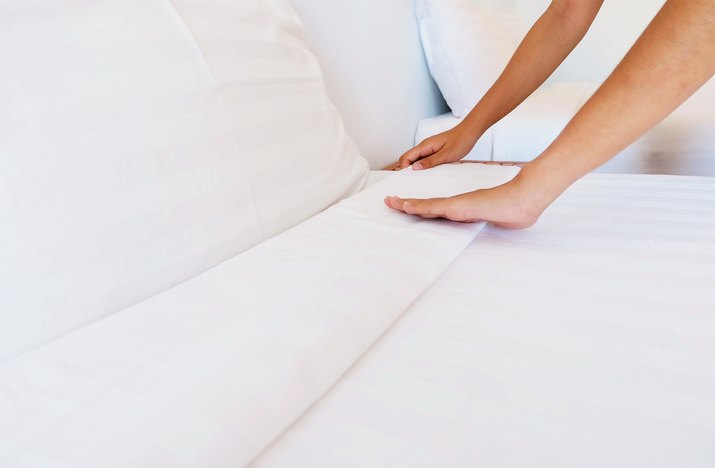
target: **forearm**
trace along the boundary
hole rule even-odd
[[[592,23],[602,3],[602,0],[555,0],[534,25],[521,43],[500,77],[463,121],[462,126],[477,138],[521,103],[530,95],[550,76],[581,40]]]
[[[543,198],[541,204],[548,204],[576,180],[607,161],[668,115],[701,86],[715,73],[715,3],[711,0],[669,0],[609,78],[577,114],[547,150],[523,170],[524,177],[530,178]]]

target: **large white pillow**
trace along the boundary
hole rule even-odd
[[[417,15],[423,47],[431,73],[455,116],[462,118],[466,116],[496,80],[503,70],[517,47],[521,34],[519,24],[514,15],[503,12],[498,12],[491,8],[478,5],[475,0],[417,0]]]
[[[0,285],[0,362],[170,287],[315,214],[360,188],[368,167],[344,132],[340,117],[327,98],[319,65],[304,42],[302,24],[285,0],[105,0],[101,2],[72,2],[10,0],[0,3]]]

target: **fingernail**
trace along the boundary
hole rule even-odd
[[[403,206],[403,210],[407,210],[407,209],[411,208],[411,203],[409,202],[404,202]]]
[[[416,162],[418,163],[413,164],[412,168],[414,169],[412,170],[421,170],[422,168],[422,164],[420,162]]]

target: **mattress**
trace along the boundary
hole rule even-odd
[[[421,467],[712,467],[715,463],[715,218],[715,180],[708,178],[595,174],[582,179],[558,200],[531,230],[511,232],[489,227],[479,233],[466,250],[352,369],[254,464],[259,467],[356,467],[360,466]],[[479,173],[478,164],[464,164],[468,169]]]
[[[715,176],[715,90],[715,82],[707,84],[661,123],[597,171],[606,173],[634,173]],[[465,160],[527,162],[539,155],[558,135],[564,127],[598,87],[594,83],[575,82],[571,83],[554,83],[537,91],[516,109],[486,133]],[[461,121],[450,113],[420,121],[416,136],[416,143],[455,126]]]

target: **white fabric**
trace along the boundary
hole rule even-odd
[[[65,336],[0,366],[0,467],[142,468],[171,467],[238,467],[249,461],[310,405],[316,401],[468,245],[483,226],[412,219],[383,206],[382,197],[396,192],[406,196],[446,196],[473,188],[499,185],[515,175],[515,171],[489,167],[478,171],[446,166],[429,172],[401,171],[293,228],[176,287]]]
[[[290,6],[283,0],[109,0],[101,2],[65,2],[10,0],[0,4],[0,226],[0,362],[69,331],[166,289],[309,217],[359,188],[368,168],[344,132],[341,120],[326,96],[318,64],[304,44],[301,25]]]
[[[449,106],[457,117],[464,117],[494,83],[505,67],[518,45],[520,35],[514,17],[498,13],[494,9],[477,5],[473,0],[417,0],[417,15],[423,47],[431,73],[438,85]]]
[[[264,238],[285,230],[360,189],[368,170],[367,163],[358,153],[352,141],[345,133],[341,117],[327,96],[319,64],[306,44],[302,24],[287,0],[171,0],[181,19],[189,30],[211,72],[231,121],[233,133],[243,160],[258,218]]]
[[[378,171],[370,171],[366,180],[365,185],[365,189],[383,180],[388,177],[392,176],[394,173],[394,171],[389,171],[382,170]]]
[[[623,467],[712,467],[715,455],[715,179],[597,174],[580,181],[552,206],[533,229],[514,233],[489,227],[478,235],[466,251],[332,390],[281,438],[254,466],[261,467],[383,467]]]

